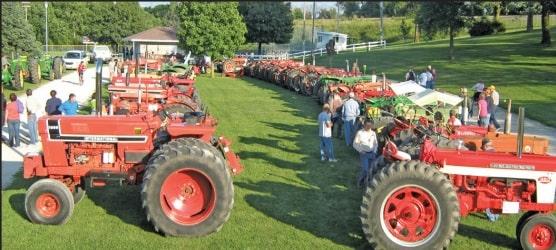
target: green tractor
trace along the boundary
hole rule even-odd
[[[61,78],[65,68],[61,57],[55,57],[53,58],[49,55],[44,55],[38,58],[34,57],[30,58],[26,56],[21,56],[3,64],[2,67],[2,84],[7,85],[11,85],[14,89],[19,90],[24,89],[24,81],[28,79],[32,83],[39,83],[42,78],[52,80]]]

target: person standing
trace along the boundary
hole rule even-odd
[[[479,97],[478,106],[478,110],[479,116],[478,125],[482,127],[488,127],[489,121],[488,104],[485,93],[481,93]]]
[[[427,83],[429,76],[429,74],[427,70],[423,71],[420,75],[419,73],[418,81],[419,85],[420,85],[425,88],[427,87]]]
[[[428,65],[427,70],[430,74],[430,80],[428,81],[427,88],[431,89],[435,89],[435,84],[437,77],[437,73],[435,68],[434,68],[430,65]]]
[[[64,115],[76,115],[77,113],[78,108],[78,104],[76,100],[75,96],[72,92],[69,96],[68,100],[61,104],[59,108],[57,109]]]
[[[363,129],[359,130],[356,135],[353,144],[354,149],[359,152],[361,164],[361,171],[358,180],[358,184],[361,188],[363,186],[366,178],[370,170],[372,174],[372,169],[369,169],[369,167],[376,158],[377,154],[378,144],[376,134],[372,129],[373,128],[373,124],[372,120],[365,120]]]
[[[496,119],[496,113],[499,103],[499,94],[496,90],[494,85],[490,85],[492,86],[489,86],[489,93],[492,100],[492,104],[490,107],[490,124],[492,124],[494,125],[496,129],[499,129],[501,127],[497,120]]]
[[[413,65],[412,67],[410,67],[409,71],[406,73],[405,78],[406,81],[416,81],[416,73],[414,71]]]
[[[109,78],[111,82],[112,80],[112,78],[114,74],[115,63],[114,59],[111,59],[108,64],[109,74]]]
[[[30,144],[35,145],[38,141],[37,119],[40,111],[40,105],[39,103],[33,95],[32,97],[32,90],[28,89],[26,92],[27,97],[26,101],[27,117],[27,125],[29,132]]]
[[[5,122],[8,126],[9,142],[9,146],[11,147],[20,148],[20,114],[23,113],[24,108],[22,103],[18,99],[15,93],[11,93],[9,97],[10,101],[6,106],[6,118]]]
[[[3,83],[1,86],[1,93],[2,97],[1,104],[1,111],[2,109],[1,116],[1,127],[4,127],[6,110],[7,101],[3,92]],[[4,140],[2,136],[2,142]]]
[[[341,129],[342,125],[341,120],[342,104],[342,100],[338,92],[338,90],[334,90],[333,89],[332,94],[329,98],[328,103],[330,107],[332,115],[332,130],[333,132],[335,128],[337,132],[337,138],[341,138]]]
[[[330,106],[327,103],[323,105],[323,111],[318,115],[319,131],[320,143],[320,147],[321,161],[327,160],[330,162],[337,162],[334,156],[332,140],[332,126]]]
[[[82,85],[83,85],[84,81],[83,77],[86,67],[83,61],[82,60],[78,66],[78,69],[77,69],[79,77],[79,84]]]
[[[344,133],[346,145],[349,146],[352,144],[352,140],[353,136],[355,123],[356,119],[360,114],[360,109],[359,104],[354,98],[354,93],[350,91],[349,95],[349,99],[345,101],[342,107],[342,117],[344,128]]]
[[[45,107],[45,111],[47,114],[48,115],[60,115],[61,113],[58,109],[62,103],[61,99],[57,98],[56,96],[57,92],[55,90],[51,90],[50,94],[51,98],[47,100]]]

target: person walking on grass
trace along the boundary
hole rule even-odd
[[[414,67],[412,67],[414,66],[410,67],[409,71],[406,73],[405,78],[406,81],[417,81],[417,76],[415,72],[414,71]]]
[[[68,100],[61,104],[59,108],[57,109],[64,115],[76,115],[77,113],[78,108],[78,104],[75,97],[75,94],[71,93],[69,96]]]
[[[479,96],[478,106],[478,110],[479,116],[478,125],[482,127],[488,127],[489,121],[490,119],[488,111],[488,102],[487,102],[485,93],[481,93]]]
[[[23,104],[18,99],[15,93],[11,93],[9,97],[10,101],[6,107],[6,117],[5,124],[7,124],[9,137],[9,146],[11,147],[20,148],[20,114],[22,114],[24,110]]]
[[[86,67],[83,61],[82,60],[78,66],[78,69],[77,69],[79,77],[79,84],[82,85],[83,85],[84,81],[84,78],[83,77]]]
[[[354,93],[350,91],[349,95],[349,99],[345,101],[342,107],[342,119],[344,127],[344,134],[346,146],[352,145],[352,140],[354,132],[356,118],[360,115],[360,109],[359,104],[354,98]]]
[[[47,100],[45,107],[45,111],[47,114],[48,115],[60,115],[61,113],[58,109],[62,103],[61,99],[57,98],[56,96],[57,92],[55,90],[51,90],[50,94],[51,98]]]
[[[418,77],[418,81],[419,85],[425,88],[427,87],[427,82],[429,78],[429,73],[426,68]]]
[[[1,86],[1,93],[2,97],[1,104],[1,127],[4,127],[5,122],[6,118],[6,111],[7,101],[3,92],[3,83]],[[3,135],[1,138],[2,142],[4,141]]]
[[[327,103],[323,105],[323,111],[318,115],[319,131],[320,143],[320,147],[321,161],[338,162],[335,158],[333,150],[332,133],[332,126],[330,106]]]
[[[27,125],[29,133],[30,143],[31,145],[35,145],[38,141],[37,119],[40,111],[40,105],[39,103],[33,95],[32,97],[32,90],[28,89],[26,92],[27,97],[26,101],[27,117]]]
[[[499,129],[501,127],[497,120],[496,119],[496,113],[498,108],[500,97],[499,99],[499,94],[496,90],[495,86],[493,85],[492,85],[488,87],[490,96],[492,100],[492,105],[491,105],[489,110],[490,116],[490,121],[489,123],[493,125],[497,129]]]
[[[353,144],[354,149],[359,152],[361,164],[361,171],[358,178],[358,186],[363,187],[369,171],[372,173],[372,169],[369,169],[369,166],[372,166],[373,161],[377,158],[377,153],[378,145],[376,133],[372,130],[373,126],[373,121],[368,119],[364,123],[364,127],[358,131],[354,139]]]
[[[335,129],[336,130],[337,138],[340,138],[341,136],[342,121],[341,120],[342,100],[338,92],[338,90],[333,90],[331,95],[329,97],[328,103],[330,107],[332,115],[332,131],[333,133]]]
[[[435,68],[434,68],[430,65],[428,65],[427,70],[430,74],[430,77],[427,82],[427,88],[430,89],[435,89],[435,84],[437,77],[437,73]]]

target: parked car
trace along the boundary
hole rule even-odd
[[[89,59],[89,58],[85,51],[73,50],[72,51],[68,51],[64,54],[63,59],[66,69],[77,69],[78,65],[83,61],[84,63],[88,63]]]
[[[92,54],[91,58],[90,58],[92,62],[96,61],[96,58],[100,58],[105,62],[109,61],[112,57],[112,53],[109,47],[101,45],[102,46],[95,46],[92,50]]]

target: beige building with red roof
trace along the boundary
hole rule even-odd
[[[138,51],[143,58],[146,50],[150,53],[154,52],[155,55],[167,55],[176,53],[181,52],[177,46],[179,42],[177,38],[175,29],[171,27],[162,27],[158,26],[144,31],[124,38],[124,41],[128,43],[132,46],[134,52],[134,56]]]

